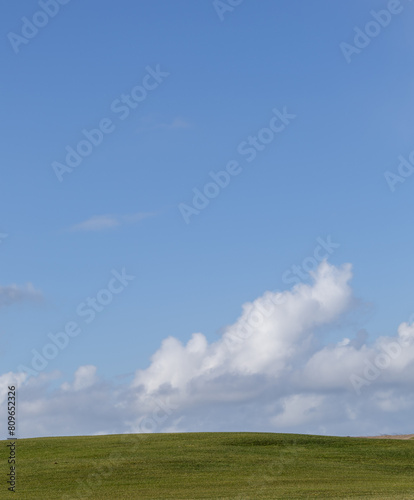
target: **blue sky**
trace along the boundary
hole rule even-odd
[[[321,239],[336,244],[327,256],[333,277],[345,262],[352,264],[352,301],[313,331],[317,345],[332,345],[366,330],[368,350],[380,336],[395,337],[399,325],[414,315],[412,214],[414,176],[398,174],[399,156],[407,158],[414,149],[413,123],[412,8],[411,1],[275,1],[227,3],[154,0],[150,2],[50,2],[54,18],[36,17],[48,22],[24,43],[12,41],[36,15],[42,3],[28,0],[9,4],[0,21],[3,42],[0,47],[4,67],[1,98],[3,179],[0,251],[1,383],[20,377],[23,393],[32,383],[21,368],[31,366],[33,348],[41,352],[51,334],[61,331],[69,321],[77,322],[82,331],[41,370],[46,384],[39,386],[39,412],[32,427],[22,399],[21,423],[26,436],[59,434],[58,427],[47,431],[43,416],[55,399],[47,400],[47,393],[73,381],[75,373],[88,373],[88,389],[100,382],[127,394],[140,380],[149,391],[152,358],[169,335],[187,345],[193,333],[202,332],[209,345],[215,345],[229,326],[240,320],[243,304],[252,303],[267,291],[289,291],[294,284],[292,266],[310,264]],[[195,188],[202,192],[212,179],[209,172],[225,171],[229,162],[237,162],[238,170],[199,213],[183,218],[181,205],[192,206]],[[52,165],[65,164],[66,147],[76,149],[86,134],[105,120],[107,133],[95,135],[103,140],[71,171],[58,177]],[[77,307],[107,288],[116,271],[133,277],[88,324]],[[74,420],[61,433],[70,434],[126,430],[112,416],[105,425],[85,429]],[[304,431],[359,433],[356,426],[330,426],[322,420],[288,429]],[[379,32],[347,59],[343,43],[355,46],[356,28],[367,29]],[[270,421],[257,423],[252,416],[234,424],[234,430],[277,429]],[[171,425],[172,430],[197,429],[197,412]],[[127,116],[119,111],[119,101],[132,93],[138,96]],[[253,160],[245,151],[250,138],[263,138]],[[293,118],[276,121],[277,132],[268,131],[276,110]],[[374,13],[382,10],[382,25],[372,25]],[[386,182],[385,171],[399,176],[399,181]],[[307,272],[300,282],[312,287],[312,279]],[[372,408],[363,413],[365,423],[375,414]],[[385,417],[380,431],[391,424]],[[293,388],[289,397],[301,397]]]

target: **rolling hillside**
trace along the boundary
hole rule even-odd
[[[287,434],[250,433],[189,433],[182,434],[109,435],[105,436],[25,439],[17,441],[17,465],[16,494],[9,492],[4,480],[0,494],[0,498],[65,500],[83,498],[104,500],[125,499],[232,499],[237,500],[260,499],[300,499],[304,498],[349,499],[365,498],[378,499],[414,499],[414,440],[346,438]],[[3,472],[9,466],[3,462]],[[7,443],[2,441],[3,450]]]

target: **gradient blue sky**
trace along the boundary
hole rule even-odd
[[[170,335],[186,343],[194,332],[202,332],[210,343],[219,340],[222,330],[240,317],[242,304],[256,299],[265,292],[292,288],[282,277],[287,270],[313,255],[318,239],[329,236],[338,246],[328,260],[335,266],[352,263],[354,302],[350,314],[326,328],[326,342],[336,342],[365,328],[372,343],[379,335],[394,335],[399,324],[414,314],[414,242],[412,228],[414,175],[391,191],[383,172],[397,172],[399,154],[406,157],[414,150],[413,111],[414,81],[412,19],[414,5],[407,0],[400,3],[402,9],[369,45],[347,62],[339,44],[353,42],[355,27],[363,28],[372,18],[371,10],[387,8],[387,1],[244,1],[220,18],[212,1],[167,0],[106,2],[71,0],[16,54],[7,35],[21,32],[24,16],[31,18],[40,8],[37,1],[8,2],[0,19],[3,68],[1,110],[3,180],[2,184],[0,232],[8,235],[0,243],[1,373],[16,372],[19,365],[30,365],[32,349],[42,349],[50,332],[57,333],[69,321],[82,322],[82,333],[48,365],[46,372],[60,370],[62,379],[70,381],[79,366],[94,365],[104,380],[129,381],[137,369],[145,369],[163,340]],[[66,146],[75,147],[82,138],[82,130],[95,128],[106,116],[113,121],[114,131],[60,183],[51,167],[54,161],[64,162]],[[202,189],[210,180],[208,172],[223,170],[230,160],[237,160],[244,170],[187,225],[178,209],[180,203],[191,204],[194,188]],[[76,314],[77,305],[106,286],[113,270],[123,270],[136,277],[88,326]],[[274,108],[285,108],[297,117],[250,162],[236,148],[269,124]],[[150,65],[170,74],[123,121],[111,108],[112,103],[141,83]],[[105,226],[81,225],[94,218]],[[17,284],[17,296],[11,293],[10,285]],[[38,295],[26,287],[31,282]]]

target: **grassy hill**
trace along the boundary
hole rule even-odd
[[[36,500],[65,500],[83,498],[104,500],[133,499],[223,499],[243,500],[254,499],[355,499],[360,498],[383,499],[414,499],[414,441],[327,437],[288,434],[248,433],[189,433],[180,434],[111,435],[107,436],[24,439],[17,441],[17,482],[16,494],[9,492],[4,479],[1,484],[0,498]],[[7,465],[3,460],[2,477],[8,472]],[[2,441],[3,451],[7,443]]]

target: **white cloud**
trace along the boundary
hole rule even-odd
[[[202,333],[194,334],[185,347],[172,336],[164,341],[159,351],[153,356],[151,366],[146,370],[138,372],[134,382],[136,386],[143,385],[149,392],[156,391],[166,383],[182,393],[188,392],[188,383],[199,384],[201,379],[209,381],[224,374],[252,375],[256,374],[277,377],[287,370],[291,364],[309,342],[314,328],[328,323],[345,311],[350,302],[351,292],[347,283],[351,276],[350,265],[337,269],[324,262],[315,273],[315,285],[299,284],[291,291],[278,294],[269,292],[254,302],[243,305],[243,313],[236,323],[226,329],[221,340],[209,345]]]
[[[6,286],[0,286],[0,308],[11,305],[15,303],[26,301],[37,301],[42,300],[42,293],[38,290],[36,290],[32,284],[28,282],[28,284],[21,286],[14,284]]]
[[[115,215],[95,215],[84,221],[76,224],[70,227],[69,230],[73,232],[77,232],[81,231],[86,232],[93,232],[111,229],[123,225],[132,224],[137,223],[147,218],[155,216],[156,212],[142,212],[134,214],[117,216]]]
[[[218,341],[209,343],[203,334],[195,333],[185,345],[173,337],[166,338],[152,357],[150,367],[137,371],[131,384],[109,383],[98,378],[94,365],[82,366],[76,372],[72,383],[64,382],[55,390],[58,375],[44,374],[23,381],[23,374],[8,374],[0,377],[0,395],[4,393],[4,384],[19,376],[19,419],[22,436],[135,432],[226,431],[255,431],[317,433],[343,435],[367,435],[411,432],[414,403],[412,388],[414,381],[414,326],[402,322],[395,336],[379,337],[370,345],[365,334],[358,331],[355,339],[343,339],[333,345],[324,345],[322,330],[337,324],[340,317],[354,304],[349,282],[351,275],[350,265],[335,267],[323,262],[313,276],[313,283],[296,285],[292,290],[279,293],[268,292],[251,303],[244,304],[240,318],[226,329]],[[364,381],[358,388],[352,381],[353,375]]]
[[[282,429],[288,427],[296,426],[309,423],[309,421],[320,421],[323,416],[321,413],[321,406],[325,398],[324,396],[311,394],[294,394],[283,399],[283,411],[275,416],[271,421],[274,426]]]
[[[97,368],[92,365],[86,365],[78,368],[74,375],[74,381],[72,385],[66,382],[61,386],[62,390],[67,391],[78,391],[89,388],[95,384],[98,380],[96,374]]]

